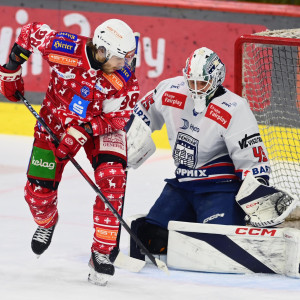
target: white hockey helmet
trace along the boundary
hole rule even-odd
[[[118,19],[109,19],[98,26],[95,30],[93,38],[93,43],[97,49],[103,47],[106,51],[106,61],[110,59],[113,55],[121,58],[133,58],[135,52],[136,44],[135,37],[133,32],[131,28],[124,22]]]
[[[224,65],[216,53],[206,47],[202,47],[194,51],[187,59],[185,68],[183,70],[183,74],[192,97],[196,106],[199,101],[202,102],[201,106],[202,106],[201,110],[205,109],[205,102],[208,96],[209,96],[224,82],[226,70]],[[198,81],[207,83],[204,85],[202,84],[200,89],[197,89],[197,83]]]

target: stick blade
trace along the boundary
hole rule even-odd
[[[169,275],[169,271],[167,265],[162,261],[156,258],[155,259],[156,263],[158,268],[163,271],[168,275]]]
[[[116,258],[114,262],[114,266],[123,269],[125,269],[131,272],[136,272],[134,273],[140,272],[143,268],[147,262],[131,257],[124,254],[120,251]]]

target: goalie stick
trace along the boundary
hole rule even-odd
[[[159,260],[152,255],[133,232],[124,220],[118,213],[109,201],[105,197],[97,186],[93,181],[72,156],[68,155],[68,158],[74,166],[93,189],[99,197],[105,204],[119,221],[120,223],[125,229],[128,233],[138,245],[144,252],[146,256],[150,259],[151,262],[161,270],[168,273],[168,269],[165,263]],[[17,91],[15,95],[17,99],[21,99],[24,104],[40,124],[44,128],[54,141],[56,147],[60,142],[59,140],[49,127],[47,125],[43,119],[34,109],[24,96],[18,91]],[[132,270],[141,269],[141,264]],[[126,265],[126,261],[124,264],[124,255],[122,255],[120,259],[121,261],[123,257],[124,266]]]

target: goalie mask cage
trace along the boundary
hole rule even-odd
[[[282,30],[266,31],[254,34],[241,36],[235,43],[235,92],[239,95],[247,99],[252,110],[258,122],[262,138],[267,148],[272,170],[270,177],[270,184],[275,186],[287,189],[300,199],[300,29]],[[300,208],[298,207],[288,218],[300,220]]]

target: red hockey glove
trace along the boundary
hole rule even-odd
[[[9,70],[5,68],[2,66],[0,66],[0,92],[9,100],[13,102],[17,102],[21,99],[18,99],[14,96],[17,90],[21,92],[22,95],[24,95],[24,83],[22,77],[22,70],[20,65],[16,70]]]
[[[67,158],[68,155],[75,156],[78,151],[79,151],[80,147],[84,145],[90,136],[82,127],[78,126],[75,126],[68,128],[55,152],[56,157],[60,160],[68,159]]]

